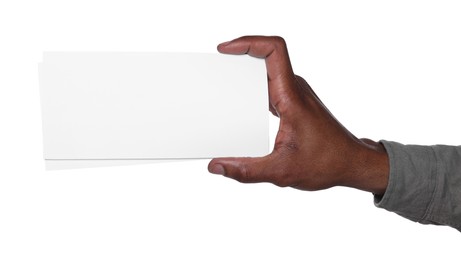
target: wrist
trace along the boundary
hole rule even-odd
[[[373,193],[377,195],[382,195],[386,190],[389,177],[389,161],[387,153],[384,147],[381,143],[366,139],[359,139],[357,149],[352,156],[350,169],[347,175],[344,185]]]

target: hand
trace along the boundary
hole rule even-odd
[[[229,54],[248,54],[252,56],[265,59],[268,75],[269,109],[276,116],[280,117],[280,123],[273,152],[267,156],[256,158],[215,158],[209,164],[208,168],[210,172],[223,175],[244,183],[269,182],[282,187],[291,187],[303,190],[317,190],[329,188],[335,186],[348,186],[372,192],[376,194],[383,194],[387,185],[389,170],[387,154],[381,144],[365,139],[358,139],[339,123],[323,104],[305,80],[293,73],[285,41],[280,37],[246,36],[218,45],[218,52]]]

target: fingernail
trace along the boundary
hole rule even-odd
[[[220,43],[219,46],[224,46],[229,44],[231,42],[229,41],[225,41],[227,42]]]
[[[215,164],[210,170],[210,172],[216,174],[223,175],[225,174],[225,170],[223,166],[219,164]]]

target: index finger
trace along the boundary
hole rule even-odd
[[[275,108],[279,115],[283,115],[290,105],[290,103],[296,99],[296,95],[295,84],[296,80],[292,68],[288,53],[287,47],[284,39],[277,36],[244,36],[218,45],[218,51],[227,54],[247,54],[254,57],[265,59],[269,85],[270,104]]]
[[[244,36],[228,42],[222,43],[218,45],[218,51],[222,53],[231,54],[248,54],[254,57],[266,59],[266,64],[269,80],[274,80],[281,76],[292,75],[293,73],[287,49],[285,41],[283,38],[276,36]]]

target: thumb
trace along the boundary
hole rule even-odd
[[[267,169],[270,169],[271,159],[271,155],[268,155],[264,157],[248,157],[220,158],[216,158],[210,161],[208,168],[209,172],[222,175],[236,180],[243,183],[270,182],[270,177],[268,174]]]

